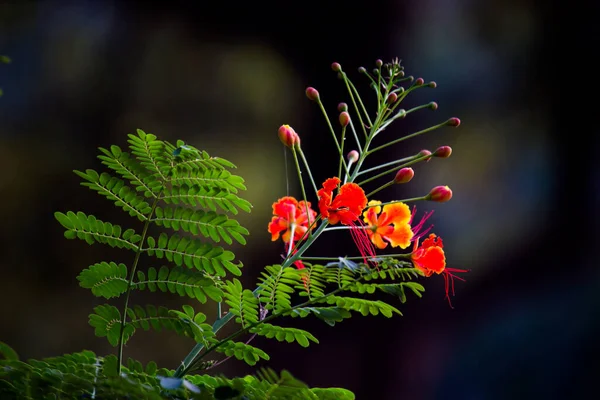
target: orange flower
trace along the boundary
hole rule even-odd
[[[268,230],[272,236],[272,241],[277,240],[280,236],[285,243],[289,243],[291,239],[294,243],[301,239],[314,221],[317,213],[313,210],[312,211],[310,202],[306,202],[302,201],[298,202],[294,197],[286,196],[273,203],[273,216],[271,221],[268,226]]]
[[[451,308],[452,306],[449,293],[451,288],[454,297],[454,278],[464,281],[464,279],[453,274],[458,273],[469,272],[465,270],[446,267],[446,260],[443,248],[443,242],[441,238],[432,233],[425,241],[424,239],[420,247],[418,237],[415,241],[413,252],[411,256],[412,261],[415,268],[423,272],[426,277],[430,277],[434,273],[439,274],[443,274],[445,283],[445,297],[448,301]]]
[[[327,219],[330,224],[336,224],[339,222],[344,225],[351,227],[350,232],[355,243],[363,259],[365,264],[371,263],[377,265],[374,259],[376,254],[367,234],[359,217],[367,204],[367,199],[362,188],[358,185],[354,183],[347,183],[341,186],[336,197],[333,196],[333,190],[337,188],[340,182],[340,178],[334,177],[326,180],[323,184],[323,188],[318,190],[319,203],[318,204],[322,217]]]
[[[408,247],[413,237],[413,232],[410,225],[412,217],[409,207],[403,203],[388,204],[381,207],[381,201],[372,200],[368,204],[370,207],[363,214],[365,224],[368,226],[367,233],[370,239],[375,246],[380,249],[386,248],[388,243],[393,247],[400,247],[402,250]]]
[[[340,182],[340,178],[334,177],[326,180],[323,184],[323,188],[317,191],[319,199],[319,209],[323,218],[327,218],[330,224],[336,224],[340,222],[344,225],[351,226],[356,221],[367,204],[367,199],[363,190],[360,186],[354,183],[347,183],[341,186],[337,195],[333,197],[333,190],[336,189]]]

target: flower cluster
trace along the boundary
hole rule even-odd
[[[442,239],[430,231],[433,226],[425,227],[433,212],[425,213],[419,221],[415,221],[416,207],[410,208],[407,202],[419,200],[446,202],[452,198],[452,190],[447,186],[435,186],[427,195],[415,198],[383,202],[373,198],[374,194],[392,185],[408,183],[416,175],[412,166],[421,161],[450,157],[452,150],[449,146],[441,146],[436,151],[423,150],[413,156],[386,163],[367,169],[362,168],[366,157],[381,149],[400,142],[407,138],[445,126],[459,127],[459,118],[451,118],[443,123],[407,136],[391,140],[386,144],[370,149],[371,140],[397,118],[404,118],[408,113],[425,108],[436,110],[439,106],[433,102],[410,110],[396,109],[407,93],[420,87],[436,87],[435,82],[425,83],[422,78],[417,78],[407,90],[398,84],[405,80],[403,69],[397,60],[385,65],[378,60],[374,73],[381,87],[375,86],[379,107],[374,121],[370,119],[355,89],[348,86],[351,95],[356,95],[360,104],[355,110],[358,124],[353,122],[346,103],[340,103],[338,107],[341,135],[336,134],[325,110],[319,92],[311,87],[306,89],[307,98],[318,104],[328,123],[340,158],[338,175],[325,180],[321,188],[317,188],[300,144],[300,136],[290,125],[282,125],[277,132],[283,144],[293,151],[298,170],[300,172],[299,155],[311,180],[318,202],[318,216],[307,200],[301,174],[299,175],[304,200],[299,201],[289,195],[273,203],[273,216],[268,228],[273,242],[281,238],[286,247],[285,260],[299,268],[304,268],[302,261],[304,252],[323,231],[337,229],[349,230],[366,268],[377,268],[378,261],[393,256],[380,253],[387,248],[411,249],[410,253],[392,255],[409,259],[415,270],[425,277],[440,275],[444,276],[446,297],[450,303],[450,292],[454,293],[454,278],[462,279],[454,274],[468,271],[447,267]],[[366,195],[363,188],[367,183],[392,173],[394,178]],[[358,148],[350,151],[343,157],[343,151],[347,130],[352,133]],[[334,63],[331,68],[345,81],[350,82],[338,63]],[[362,129],[367,141],[359,140],[358,127]],[[362,67],[359,72],[368,76],[374,83],[376,78],[369,75]],[[381,174],[374,171],[395,165]],[[387,81],[383,78],[385,68],[390,77]],[[357,182],[358,178],[366,176],[364,180]]]

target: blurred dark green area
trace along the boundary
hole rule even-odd
[[[124,225],[133,223],[107,201],[82,187],[72,169],[100,168],[96,148],[126,144],[126,135],[140,128],[172,142],[179,139],[236,163],[249,188],[244,197],[254,204],[253,212],[240,221],[252,231],[248,246],[233,249],[245,265],[245,285],[252,287],[262,267],[280,261],[281,243],[272,243],[266,231],[273,201],[288,193],[300,196],[297,181],[275,132],[285,122],[297,130],[317,181],[333,176],[338,167],[333,143],[318,109],[304,97],[305,86],[316,86],[333,118],[338,101],[348,101],[342,85],[328,65],[339,61],[367,96],[373,96],[355,69],[374,66],[374,59],[400,57],[409,74],[438,82],[438,89],[417,91],[407,99],[407,108],[435,100],[440,105],[437,111],[422,110],[394,124],[384,134],[393,139],[456,116],[463,121],[458,129],[444,128],[381,153],[382,162],[442,145],[453,146],[453,157],[416,166],[416,178],[409,184],[379,193],[382,201],[422,195],[435,185],[449,185],[455,193],[451,202],[440,205],[418,203],[419,211],[434,209],[434,229],[444,240],[450,267],[471,269],[466,283],[457,283],[453,310],[444,302],[442,277],[426,280],[426,296],[401,308],[406,316],[390,320],[358,317],[332,328],[313,320],[303,322],[322,342],[308,349],[256,339],[256,345],[271,353],[270,367],[289,370],[312,386],[343,386],[355,392],[359,399],[525,399],[588,395],[600,371],[599,273],[596,252],[600,169],[584,150],[598,145],[598,128],[588,125],[594,116],[585,105],[574,108],[575,94],[560,91],[561,80],[570,77],[569,68],[584,78],[593,77],[580,51],[583,39],[596,35],[592,17],[582,12],[575,28],[565,32],[556,21],[571,16],[553,4],[525,0],[479,2],[465,0],[377,1],[333,6],[312,2],[260,7],[252,3],[205,4],[201,2],[83,1],[0,1],[0,54],[10,56],[12,63],[0,65],[0,184],[1,208],[0,339],[12,345],[25,358],[39,358],[87,348],[100,354],[114,351],[87,325],[87,314],[102,301],[78,286],[75,277],[81,269],[101,260],[127,261],[132,255],[65,239],[53,211],[81,210]],[[126,347],[126,355],[174,369],[193,344],[174,335],[140,332]],[[344,238],[318,243],[314,255],[335,255],[352,249]],[[186,299],[135,292],[134,303],[166,303],[175,308]],[[232,376],[251,371],[239,362],[229,361],[214,371]],[[571,42],[557,50],[558,39]]]

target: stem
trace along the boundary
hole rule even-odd
[[[411,198],[405,199],[392,201],[378,204],[370,205],[368,205],[364,208],[370,208],[380,206],[391,205],[389,204],[405,203],[415,201],[417,201],[426,200],[427,196],[422,196],[420,197]]]
[[[178,367],[173,376],[177,378],[183,377],[189,370],[204,347],[204,343],[197,343],[184,359]],[[311,237],[308,237],[306,241],[300,249],[291,257],[286,259],[282,265],[284,268],[290,266],[302,254],[306,251],[307,247],[320,235],[328,224],[325,220],[316,230]],[[233,319],[234,316],[230,311],[221,318],[215,321],[212,326],[212,330],[215,334],[229,322]],[[260,287],[258,287],[252,292],[255,296],[259,293]],[[267,320],[266,318],[263,322]]]
[[[341,257],[319,257],[313,256],[315,257],[303,257],[303,260],[312,261],[310,260],[318,261],[322,260],[323,261],[338,261]],[[393,257],[410,258],[410,253],[406,254],[389,254],[383,255],[379,257],[372,257],[370,258]],[[365,259],[361,256],[355,256],[351,257],[343,257],[344,258],[342,259],[351,260],[363,260]]]
[[[353,124],[352,119],[350,119],[349,125],[350,125],[353,135],[356,141],[359,153],[362,153],[362,147],[359,139]]]
[[[158,194],[154,201],[150,212],[143,228],[140,240],[131,269],[127,289],[125,296],[125,300],[120,323],[120,327],[118,344],[117,365],[117,374],[120,376],[123,358],[124,336],[129,299],[133,285],[133,281],[142,250],[142,246],[144,242],[151,220],[151,218],[158,204],[159,195]]]
[[[302,159],[307,171],[314,190],[315,191],[315,195],[317,195],[318,190],[316,185],[308,163],[302,150],[299,146],[298,151]]]
[[[310,215],[309,208],[306,195],[303,181],[302,176],[302,172],[299,164],[295,146],[293,146],[292,149],[292,154],[293,154],[296,167],[300,183],[302,193],[306,208],[306,210],[307,218],[310,219]],[[292,242],[295,234],[295,226],[291,233],[292,235],[291,240],[290,238],[290,243]],[[291,250],[291,244],[290,246],[290,252]]]
[[[399,168],[403,168],[417,163],[428,158],[434,157],[431,155],[423,155],[423,156],[415,158],[413,160],[401,165],[385,171],[377,175],[371,177],[359,183],[359,185],[362,185],[374,180],[391,173],[396,172]]]
[[[367,119],[369,126],[373,125],[365,107],[357,90],[353,83],[349,80],[347,81],[352,90],[355,94],[361,107],[364,114]],[[369,76],[365,71],[365,75]]]
[[[407,157],[393,161],[373,167],[362,171],[357,175],[367,174],[366,173],[374,171],[378,169],[384,168],[390,166],[400,163],[409,161],[413,159],[418,156],[418,154],[413,156]]]
[[[392,141],[378,147],[374,149],[368,151],[369,155],[379,150],[381,150],[387,147],[398,143],[408,139],[412,138],[421,134],[429,132],[447,125],[447,121],[443,123],[439,124],[411,134]]]
[[[343,126],[342,129],[341,141],[340,152],[340,157],[338,171],[338,177],[341,177],[342,167],[342,166],[344,159],[343,151],[345,138],[346,126]],[[346,175],[349,175],[348,166],[346,169]]]
[[[357,105],[352,91],[349,84],[349,80],[344,72],[341,72],[344,81],[346,85],[348,91],[355,110],[360,122],[365,137],[368,137],[368,135],[364,124],[361,116],[360,111]]]
[[[389,182],[374,190],[365,196],[368,198],[369,198],[376,193],[394,184],[394,182],[393,180]]]
[[[331,227],[324,229],[324,232],[331,231],[340,230],[359,229],[370,229],[370,227],[368,226],[338,226],[334,227]]]
[[[345,288],[340,287],[322,296],[305,302],[292,307],[284,311],[278,313],[274,313],[270,316],[261,321],[251,324],[233,333],[226,337],[207,349],[198,360],[198,361],[205,357],[212,352],[225,343],[233,339],[242,334],[247,333],[251,329],[257,326],[268,322],[289,312],[299,308],[305,307],[318,302],[328,297],[336,294],[345,289]]]

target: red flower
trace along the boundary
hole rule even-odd
[[[449,293],[451,285],[452,293],[454,297],[454,278],[464,281],[464,279],[453,274],[457,272],[459,273],[468,272],[467,270],[447,268],[445,254],[443,248],[443,242],[441,238],[432,233],[422,243],[419,247],[419,238],[415,240],[414,248],[411,257],[414,267],[424,273],[425,277],[430,277],[434,273],[439,274],[443,274],[445,283],[445,296],[452,308]]]
[[[365,230],[363,222],[359,218],[363,210],[367,204],[367,198],[362,188],[358,185],[354,183],[346,183],[340,187],[337,195],[333,197],[333,190],[337,188],[340,182],[340,178],[334,177],[326,180],[323,184],[323,188],[318,190],[319,203],[318,204],[322,217],[327,219],[330,224],[336,224],[339,222],[344,225],[351,227],[350,232],[355,243],[366,265],[370,261],[376,265],[372,260],[376,255],[375,250],[369,239],[369,237]]]
[[[327,218],[330,224],[336,224],[340,222],[344,225],[351,226],[359,217],[362,211],[367,206],[367,199],[363,190],[360,186],[354,183],[345,183],[339,190],[337,196],[333,197],[333,190],[337,188],[340,182],[340,178],[334,177],[326,180],[323,184],[323,188],[317,191],[319,199],[319,209],[323,218]]]
[[[272,236],[272,241],[277,240],[281,236],[284,243],[295,242],[301,239],[306,232],[314,221],[317,213],[313,210],[312,211],[310,202],[306,202],[302,201],[298,202],[294,197],[286,196],[273,203],[273,216],[271,221],[268,226],[268,230]]]

